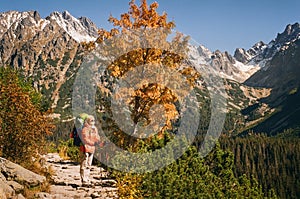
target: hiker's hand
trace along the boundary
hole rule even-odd
[[[105,141],[102,142],[100,141],[96,142],[95,145],[97,145],[101,148],[104,147],[105,143]]]
[[[99,147],[101,147],[101,148],[105,146],[105,142],[99,142]]]

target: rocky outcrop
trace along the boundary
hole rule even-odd
[[[290,47],[294,42],[300,38],[300,23],[296,23],[292,25],[291,24],[287,25],[283,33],[278,33],[276,38],[267,44],[261,41],[252,46],[250,49],[246,50],[242,48],[237,48],[234,54],[234,56],[236,60],[245,64],[259,65],[261,67],[269,66],[271,61],[277,52],[283,51]]]
[[[31,187],[36,187],[40,185],[46,181],[45,177],[37,174],[22,167],[10,161],[3,158],[0,158],[0,197],[1,199],[12,198],[24,198],[21,193],[22,193],[26,185],[27,186],[33,188]]]
[[[291,24],[287,25],[283,33],[278,33],[276,38],[275,41],[276,44],[281,46],[286,45],[291,42],[295,41],[295,40],[299,39],[300,33],[300,24],[298,23],[294,23],[296,24]]]
[[[218,72],[221,77],[228,79],[234,80],[240,83],[244,81],[248,78],[259,69],[257,66],[253,65],[249,65],[242,63],[238,61],[226,51],[222,52],[219,50],[212,52],[208,49],[201,45],[199,47],[195,48],[196,47],[191,47],[189,52],[193,57],[201,55],[200,56],[207,65],[209,65],[214,68],[215,71]],[[196,52],[197,54],[195,55],[192,53]]]
[[[218,50],[211,54],[211,64],[220,74],[223,78],[230,79],[234,80],[238,82],[243,82],[259,69],[257,66],[253,65],[247,65],[242,63],[238,61],[233,57],[226,51],[222,53],[222,52]]]
[[[88,30],[89,34],[94,37],[97,37],[98,35],[98,29],[93,21],[92,22],[89,18],[85,17],[80,17],[79,20],[85,29]]]
[[[238,48],[236,49],[234,54],[234,58],[238,61],[245,64],[249,63],[252,59],[260,55],[267,46],[264,42],[260,41],[254,45],[248,50],[246,50],[242,48]]]
[[[241,48],[237,48],[235,51],[234,56],[237,60],[243,63],[247,63],[250,59],[251,58],[247,51],[245,49]]]

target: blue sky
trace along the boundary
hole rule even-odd
[[[175,21],[177,30],[191,36],[193,40],[205,46],[213,51],[218,49],[222,51],[227,51],[233,54],[234,50],[239,47],[248,49],[258,41],[264,41],[266,44],[276,37],[277,33],[283,32],[286,26],[300,21],[300,0],[294,0],[277,1],[271,0],[177,0],[157,0],[160,6],[158,10],[161,14],[165,10],[168,14],[168,18]],[[111,13],[114,17],[119,17],[121,13],[128,12],[128,0],[47,0],[0,0],[0,13],[11,10],[24,11],[34,10],[38,11],[43,18],[47,16],[54,11],[61,11],[68,10],[74,17],[86,16],[96,23],[98,27],[108,29],[112,27],[107,20]],[[154,0],[148,0],[149,4]],[[135,0],[138,4],[140,0]]]

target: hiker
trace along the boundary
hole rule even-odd
[[[96,145],[100,145],[100,138],[98,134],[98,131],[95,125],[95,120],[93,116],[89,116],[85,119],[83,128],[81,134],[82,143],[83,143],[80,147],[81,155],[80,174],[81,178],[82,186],[91,186],[91,183],[89,178],[90,174],[90,170],[92,163]]]

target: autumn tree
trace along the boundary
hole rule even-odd
[[[146,0],[141,1],[141,6],[137,6],[133,0],[129,4],[129,12],[121,15],[120,20],[110,15],[109,20],[115,28],[108,31],[103,29],[98,30],[99,37],[96,42],[92,42],[85,44],[87,50],[95,50],[98,56],[99,65],[106,65],[105,72],[100,73],[96,79],[100,95],[98,102],[101,111],[106,113],[106,121],[103,122],[110,131],[120,146],[131,147],[136,140],[135,138],[141,138],[150,137],[142,130],[147,126],[152,126],[153,131],[157,130],[159,136],[163,137],[164,132],[174,130],[174,125],[180,118],[180,106],[185,96],[193,89],[200,74],[190,65],[186,59],[189,38],[180,33],[176,33],[169,42],[168,36],[172,34],[172,30],[175,26],[174,22],[168,22],[166,12],[161,15],[157,12],[158,5],[157,1],[148,6]],[[133,124],[131,128],[122,129],[118,127],[119,123],[114,120],[113,115],[112,104],[106,101],[123,99],[124,103],[118,112],[130,112],[130,119]],[[137,87],[129,86],[121,88],[116,93],[114,83],[117,81],[130,82]],[[172,79],[172,83],[165,85],[163,81],[167,78]],[[149,79],[154,72],[157,76],[155,81]],[[157,122],[164,116],[163,127],[159,126],[162,122]],[[134,76],[137,74],[143,74],[143,76]],[[157,114],[164,110],[163,114]],[[178,74],[172,76],[169,74]]]
[[[46,136],[51,134],[52,125],[50,119],[41,110],[40,101],[41,103],[41,95],[34,90],[29,82],[22,78],[18,72],[8,67],[0,67],[0,90],[1,88],[0,97],[0,155],[3,157],[27,167],[27,168],[31,166],[34,160],[33,158],[45,150],[46,142]]]

